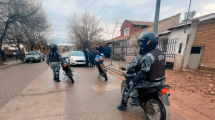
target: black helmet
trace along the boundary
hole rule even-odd
[[[50,49],[53,51],[57,51],[58,48],[57,45],[52,43],[51,45],[50,43]]]
[[[151,50],[155,49],[158,43],[158,39],[159,39],[157,34],[153,32],[149,32],[151,33],[142,34],[144,33],[141,34],[138,40],[138,44],[140,48],[139,53],[141,55],[147,54],[146,53],[151,51]]]

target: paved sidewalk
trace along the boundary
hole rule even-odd
[[[118,68],[121,66],[123,66],[128,64],[130,64],[125,61],[122,61],[112,60],[112,66],[111,64],[111,60],[109,59],[105,59],[104,62],[104,64],[107,68],[108,69],[112,70],[120,74],[126,72],[121,70],[121,69]]]
[[[24,61],[18,60],[16,61],[12,61],[4,62],[3,65],[4,66],[0,66],[0,70],[3,69],[8,68],[14,66],[19,65],[24,63]]]

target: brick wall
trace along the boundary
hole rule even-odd
[[[126,20],[125,20],[121,27],[121,36],[124,36],[124,29],[129,28],[131,27],[132,23],[130,21]],[[129,29],[129,35],[131,31]]]
[[[215,67],[215,58],[214,60],[215,52],[215,19],[209,19],[211,20],[207,20],[199,23],[197,27],[197,29],[194,45],[204,45],[204,47],[202,55],[201,63],[204,65],[211,67]]]

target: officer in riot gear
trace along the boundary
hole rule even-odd
[[[122,70],[128,70],[126,71],[135,70],[136,76],[131,79],[132,78],[126,78],[126,83],[136,83],[136,84],[132,92],[131,91],[132,100],[130,103],[130,105],[135,106],[139,106],[138,92],[136,88],[150,87],[155,86],[163,85],[165,77],[165,56],[163,52],[157,49],[156,48],[156,47],[158,43],[158,36],[153,32],[149,32],[151,33],[144,34],[142,33],[139,38],[138,40],[139,50],[139,55],[135,58],[132,61],[132,62],[122,68]],[[122,99],[121,103],[122,104],[117,107],[120,110],[125,110],[127,106],[127,101],[123,101],[123,99]]]
[[[47,56],[46,63],[47,63],[49,67],[50,64],[50,66],[53,71],[54,79],[54,81],[59,82],[60,82],[59,77],[60,63],[61,60],[63,60],[62,56],[59,54],[57,50],[58,50],[58,48],[56,44],[50,44],[50,51],[48,51]]]

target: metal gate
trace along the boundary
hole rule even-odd
[[[164,40],[158,43],[157,48],[158,49],[162,51],[162,53],[163,51],[166,57],[166,59],[175,59],[175,49],[177,42],[180,38],[172,38],[174,39],[170,39]]]
[[[120,60],[126,60],[126,56],[136,56],[136,47],[134,46],[117,46],[113,47],[113,59],[118,60],[122,59]]]

